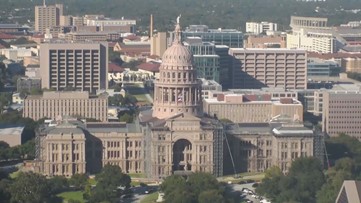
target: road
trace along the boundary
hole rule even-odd
[[[255,183],[250,183],[246,184],[228,184],[226,187],[226,189],[230,195],[232,195],[238,202],[242,200],[241,195],[244,195],[244,193],[242,193],[242,189],[245,188],[252,190],[254,192],[255,190],[256,189],[251,186]],[[250,195],[246,195],[246,199],[253,201],[253,203],[260,203],[260,200],[254,198]]]
[[[121,199],[120,200],[121,203],[139,203],[149,194],[145,194],[145,192],[147,189],[151,189],[154,191],[152,192],[157,192],[158,188],[158,186],[149,186],[145,187],[137,186],[130,189],[133,191],[133,196],[129,198]]]

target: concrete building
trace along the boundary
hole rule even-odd
[[[104,18],[102,19],[86,19],[86,25],[89,26],[114,26],[131,25],[136,25],[136,20],[128,19],[123,19],[125,18],[119,19],[110,19]]]
[[[180,41],[179,17],[176,29],[176,37],[172,46],[165,51],[160,69],[160,79],[155,81],[155,88],[154,105],[152,110],[142,111],[139,116],[139,120],[133,124],[114,124],[100,123],[87,125],[81,128],[81,124],[71,126],[65,123],[54,128],[49,128],[39,131],[37,138],[38,160],[37,167],[39,171],[48,175],[65,175],[69,176],[75,173],[81,173],[85,172],[94,173],[100,170],[107,163],[118,165],[127,173],[144,173],[148,178],[161,179],[172,174],[181,174],[186,175],[196,171],[202,171],[211,173],[217,176],[223,175],[223,127],[217,120],[203,116],[201,106],[201,85],[196,76],[196,72],[193,66],[193,58],[191,53]],[[61,153],[60,147],[64,152],[64,157]]]
[[[277,23],[267,22],[259,22],[261,23],[255,22],[246,22],[246,32],[258,35],[262,33],[266,33],[266,31],[278,31],[278,27]]]
[[[41,79],[39,78],[34,78],[20,77],[22,78],[18,78],[17,83],[17,92],[19,92],[26,91],[31,92],[32,89],[37,89],[41,90]]]
[[[206,99],[213,98],[213,92],[222,92],[222,86],[220,84],[213,80],[207,80],[203,78],[200,78],[200,79],[202,82],[201,89],[202,87],[201,95],[202,93],[202,99]]]
[[[165,32],[159,32],[151,37],[151,48],[150,55],[156,55],[160,57],[161,56],[162,56],[167,48],[167,33]]]
[[[80,92],[76,91],[72,92],[49,92],[45,91],[42,95],[28,95],[24,100],[24,104],[23,117],[27,118],[31,118],[37,120],[44,118],[49,118],[54,120],[59,119],[64,116],[70,116],[84,118],[91,118],[96,119],[100,121],[107,121],[107,114],[108,102],[107,95],[92,96],[87,92]]]
[[[204,25],[191,25],[183,32],[182,33],[182,38],[193,37],[199,37],[201,38],[203,42],[210,42],[215,44],[216,45],[225,45],[232,48],[242,48],[243,46],[243,34],[241,31],[233,29],[209,29],[208,26]],[[172,41],[174,33],[173,34],[171,33],[170,37],[170,42]]]
[[[85,32],[70,32],[58,37],[64,39],[70,42],[90,42],[88,41],[96,42],[100,42],[115,41],[119,40],[120,36],[120,33],[112,31],[108,32],[109,31],[96,31],[90,32],[92,31],[89,31]]]
[[[231,48],[228,53],[233,56],[233,77],[232,79],[233,83],[232,88],[254,89],[258,89],[262,87],[279,87],[287,89],[307,89],[307,56],[306,51],[302,50],[280,49],[255,49]]]
[[[302,123],[291,121],[281,122],[276,120],[269,123],[239,124],[232,125],[227,128],[226,132],[235,164],[235,168],[236,172],[263,172],[267,169],[273,166],[277,166],[286,174],[294,159],[301,157],[316,157],[323,161],[323,149],[321,143],[323,138],[308,128],[304,127]],[[230,166],[225,172],[232,173]]]
[[[280,35],[282,36],[248,36],[245,46],[245,48],[287,48],[286,41],[287,43],[286,36]]]
[[[40,6],[35,6],[35,30],[36,32],[45,33],[47,28],[48,29],[49,29],[55,26],[59,26],[60,24],[60,16],[63,16],[63,5],[61,4],[49,5],[45,5],[45,2],[44,5]]]
[[[90,122],[84,123],[74,120],[65,120],[60,125],[49,127],[41,127],[37,132],[37,136],[36,140],[38,146],[36,156],[39,161],[36,168],[40,172],[48,176],[61,175],[69,177],[77,173],[98,173],[105,164],[119,165],[125,173],[141,173],[144,166],[144,153],[142,149],[144,142],[141,132],[136,124],[116,123],[92,123]]]
[[[213,80],[217,82],[219,82],[220,73],[219,72],[219,58],[220,58],[215,52],[215,46],[213,43],[207,42],[203,42],[201,38],[199,37],[187,37],[185,40],[184,44],[192,53],[194,58],[194,62],[197,72],[197,77],[200,78],[204,78],[208,80]]]
[[[22,144],[22,135],[24,128],[24,126],[0,126],[0,141],[6,142],[10,147],[12,147],[17,146]]]
[[[347,91],[331,91],[323,93],[323,103],[322,126],[322,130],[330,136],[333,137],[343,133],[361,140],[361,95],[359,91],[345,90]]]
[[[290,24],[290,28],[291,26],[292,30],[297,31],[304,28],[311,29],[318,29],[327,28],[327,23],[328,19],[327,18],[311,17],[292,16],[291,16]]]
[[[291,49],[292,48],[303,49],[311,52],[326,53],[334,53],[338,51],[337,42],[335,36],[327,30],[324,32],[321,30],[305,30],[301,29],[300,31],[294,31],[290,34],[287,34],[287,48]]]
[[[232,84],[232,79],[231,81],[232,75],[232,56],[228,54],[229,50],[229,47],[224,45],[216,45],[215,48],[215,52],[219,57],[219,82],[225,90],[226,89],[231,88]]]
[[[337,62],[329,60],[325,60],[314,58],[309,58],[307,62],[307,76],[312,76],[323,77],[321,76],[328,77],[337,77],[341,71],[341,67],[340,66]]]
[[[303,105],[297,99],[288,98],[272,99],[270,94],[236,94],[218,93],[214,93],[215,97],[208,99],[204,99],[203,104],[203,112],[211,116],[215,116],[220,119],[228,119],[235,123],[264,123],[270,121],[271,119],[280,115],[285,115],[296,120],[303,121]]]
[[[106,43],[94,43],[90,42],[78,43],[61,42],[59,43],[45,43],[40,45],[40,64],[42,83],[42,88],[61,90],[69,88],[84,91],[94,92],[100,89],[107,89],[108,83],[107,79],[108,67],[108,47]]]

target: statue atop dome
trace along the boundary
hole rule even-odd
[[[176,20],[175,33],[175,38],[173,42],[175,44],[181,44],[181,32],[180,21],[181,15],[179,15]]]
[[[177,22],[176,20],[177,24],[180,24],[181,13],[177,18]]]

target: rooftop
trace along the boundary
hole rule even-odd
[[[0,135],[19,135],[19,134],[21,135],[23,131],[24,127],[25,126],[0,126]]]

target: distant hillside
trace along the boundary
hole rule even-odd
[[[170,30],[177,15],[182,14],[182,25],[197,24],[206,24],[214,28],[240,28],[244,31],[245,21],[271,21],[279,23],[281,28],[287,29],[289,24],[290,15],[317,16],[328,17],[330,24],[337,24],[353,20],[361,20],[361,12],[355,13],[347,10],[356,9],[361,9],[361,0],[328,0],[325,2],[304,2],[293,0],[61,0],[48,0],[47,4],[64,3],[66,14],[76,15],[91,14],[103,14],[110,17],[115,17],[136,18],[141,29],[145,30],[149,23],[149,15],[153,13],[155,20],[155,28],[162,30]],[[34,20],[33,9],[35,5],[41,5],[43,0],[0,0],[1,10],[7,13],[15,8],[29,8],[32,10],[26,11],[11,12],[15,15],[26,15],[26,18],[12,19],[12,21],[18,21],[23,24],[24,19]],[[0,23],[2,22],[9,21],[4,13],[1,13]]]

